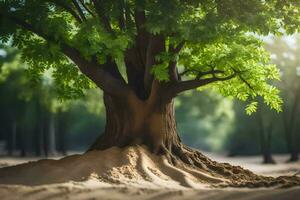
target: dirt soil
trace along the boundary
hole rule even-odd
[[[182,165],[175,167],[169,163],[165,157],[153,155],[143,147],[136,146],[123,149],[117,148],[112,148],[102,151],[92,151],[82,155],[73,155],[58,160],[54,159],[47,159],[21,164],[25,159],[0,158],[0,195],[1,199],[78,199],[99,199],[104,200],[109,199],[113,200],[118,199],[127,200],[142,199],[172,199],[176,200],[187,199],[207,199],[211,200],[224,199],[251,199],[256,200],[260,199],[264,200],[269,199],[297,199],[300,195],[300,187],[294,187],[286,189],[277,187],[265,188],[262,187],[253,189],[247,188],[234,188],[230,187],[222,188],[216,188],[215,185],[227,183],[227,180],[223,177],[201,171]],[[296,177],[300,169],[300,162],[288,164],[284,164],[286,157],[282,156],[274,157],[280,163],[276,165],[261,165],[259,157],[241,158],[243,157],[229,158],[209,154],[208,156],[220,162],[228,162],[235,165],[240,165],[253,171],[258,174],[275,177],[285,175],[293,175]],[[11,167],[7,166],[19,164]]]

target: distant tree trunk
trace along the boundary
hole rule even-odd
[[[56,153],[56,140],[55,136],[56,132],[55,129],[56,131],[55,114],[50,112],[49,113],[50,117],[49,115],[48,132],[48,146],[49,154],[51,155],[55,155]]]
[[[284,131],[286,139],[287,147],[289,154],[290,152],[290,157],[288,161],[289,162],[293,162],[298,161],[298,152],[299,154],[297,147],[296,138],[294,132],[294,128],[296,117],[296,113],[298,109],[299,105],[300,97],[300,86],[299,86],[296,91],[295,94],[295,98],[293,103],[291,107],[290,108],[291,111],[290,116],[286,107],[284,108],[283,119],[284,127]]]
[[[36,102],[36,111],[37,119],[35,127],[35,136],[34,140],[35,146],[35,152],[36,156],[41,156],[47,154],[47,153],[49,151],[45,150],[45,139],[46,141],[45,134],[46,128],[45,121],[46,123],[45,114],[45,110],[38,100]]]
[[[40,117],[41,123],[40,121],[41,125],[41,130],[42,142],[42,146],[43,152],[46,157],[48,157],[49,153],[48,148],[48,124],[47,126],[48,119],[47,114],[45,110],[45,109],[42,108],[41,110]]]
[[[284,128],[286,130],[284,130],[286,141],[287,149],[290,155],[288,162],[293,162],[298,161],[298,154],[297,147],[295,139],[293,132],[293,130],[291,126],[288,122],[285,121],[288,119],[285,119]]]
[[[290,157],[291,158],[287,161],[294,162],[295,162],[299,160],[299,156],[297,155],[299,154],[297,150],[295,149],[293,150],[292,151]]]
[[[266,164],[275,164],[275,162],[272,156],[271,149],[272,130],[273,128],[272,123],[271,121],[267,128],[265,128],[265,125],[262,116],[261,111],[259,111],[258,115],[259,131],[261,148],[261,152],[263,157],[263,163]]]
[[[34,140],[35,148],[35,152],[36,156],[41,156],[42,154],[43,141],[42,132],[42,128],[41,124],[39,120],[37,120],[35,127],[35,135]]]
[[[62,155],[67,155],[67,151],[66,144],[67,140],[66,135],[67,115],[67,113],[61,112],[60,111],[57,115],[57,146],[59,153],[60,151]]]
[[[13,155],[13,153],[16,148],[16,144],[17,130],[17,122],[15,118],[12,121],[8,137],[8,154],[9,156]]]
[[[263,154],[263,163],[268,164],[275,164],[275,162],[272,156],[271,151],[271,147],[272,131],[272,125],[271,123],[267,129],[266,134],[265,148]]]
[[[27,154],[27,144],[26,131],[25,131],[23,122],[21,122],[21,126],[19,130],[20,136],[20,151],[21,149],[20,155],[21,157],[25,157]]]
[[[291,134],[293,139],[291,142],[291,146],[290,157],[291,158],[287,161],[291,162],[295,162],[299,160],[299,156],[297,155],[299,155],[297,143],[297,139],[295,131],[294,130]]]

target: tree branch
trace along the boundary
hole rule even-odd
[[[230,75],[225,77],[215,77],[202,79],[198,79],[183,81],[173,83],[169,84],[166,88],[166,92],[165,96],[166,100],[169,100],[176,96],[180,93],[188,90],[195,89],[202,86],[215,82],[220,81],[224,81],[229,80],[233,78],[238,74],[234,73]]]
[[[146,18],[145,11],[137,8],[135,8],[134,16],[135,24],[137,30],[136,43],[136,47],[139,54],[140,58],[143,63],[143,66],[145,66],[147,61],[147,53],[150,40],[150,33],[148,33],[145,26],[146,24]]]
[[[18,25],[22,28],[31,32],[41,37],[50,42],[55,42],[59,44],[63,53],[73,61],[78,67],[80,71],[93,81],[96,85],[109,94],[116,96],[124,96],[128,95],[131,90],[130,87],[118,79],[113,77],[109,72],[105,71],[105,68],[112,66],[113,68],[114,63],[110,58],[105,64],[101,65],[95,62],[90,62],[83,58],[78,50],[70,46],[62,41],[56,42],[52,36],[46,34],[41,30],[32,26],[32,25],[12,15],[7,15],[7,17]]]
[[[243,82],[252,90],[255,91],[251,85],[247,80],[242,77],[241,73],[245,71],[238,71],[232,67],[231,68],[238,76],[241,80]]]
[[[175,61],[170,61],[169,66],[169,76],[171,81],[178,81],[180,79],[177,67],[177,62]],[[172,44],[170,47],[169,51],[175,55],[176,54],[178,54],[183,47],[185,43],[185,41],[181,41],[183,42],[179,43],[175,48]]]
[[[77,1],[78,0],[72,0],[73,4],[77,10],[83,21],[84,20],[85,22],[86,18],[81,8],[80,7],[80,6]]]
[[[150,91],[153,79],[153,75],[151,74],[151,70],[153,66],[153,65],[157,64],[155,57],[156,56],[160,53],[164,51],[165,51],[165,40],[164,36],[160,35],[151,35],[147,49],[146,60],[144,76],[144,86],[146,90],[146,91]]]
[[[135,21],[138,34],[140,32],[141,32],[145,31],[145,27],[146,19],[145,11],[143,10],[139,10],[141,9],[136,8],[134,14]]]
[[[206,75],[213,75],[218,74],[222,74],[225,72],[222,70],[212,70],[204,72],[199,71],[194,69],[188,69],[179,74],[182,76],[190,72],[194,72],[198,73],[197,75],[197,79],[198,79]]]
[[[61,1],[57,0],[51,0],[49,1],[55,4],[55,5],[60,7],[64,9],[68,12],[75,18],[77,22],[82,23],[82,20],[72,8],[67,5],[69,4],[65,4]]]
[[[124,3],[126,2],[122,1],[122,4],[119,5],[120,15],[118,19],[119,28],[122,30],[125,30],[126,26],[125,19],[125,7]]]
[[[175,61],[171,61],[170,60],[169,65],[168,69],[169,67],[169,73],[168,71],[169,75],[170,81],[175,81],[179,80],[179,76],[177,68],[177,62]]]
[[[79,0],[79,1],[86,11],[92,15],[94,18],[95,16],[95,14],[91,11],[93,10],[90,10],[86,4],[85,4],[83,0]]]
[[[92,0],[93,3],[95,7],[97,14],[101,20],[103,24],[105,29],[109,32],[113,31],[112,30],[109,20],[109,17],[106,16],[105,13],[104,9],[102,5],[102,0]]]
[[[118,79],[114,78],[110,73],[105,71],[104,68],[109,68],[113,67],[114,64],[112,60],[110,59],[104,64],[100,66],[96,63],[92,63],[85,60],[77,50],[67,45],[63,45],[62,49],[65,55],[66,55],[79,67],[80,71],[88,77],[99,87],[104,91],[109,94],[115,96],[124,96],[128,95],[131,90],[130,87],[123,83]]]
[[[248,87],[252,90],[254,90],[250,83],[241,76],[243,75],[238,74],[238,76]]]
[[[176,47],[172,46],[170,48],[170,52],[174,53],[175,54],[179,53],[182,48],[184,47],[185,43],[185,41],[183,41],[179,43]]]

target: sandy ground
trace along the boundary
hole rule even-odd
[[[283,200],[296,200],[300,199],[300,188],[296,187],[287,189],[264,188],[258,189],[237,189],[233,188],[219,189],[213,189],[207,186],[206,182],[217,181],[206,175],[198,174],[204,182],[200,182],[195,179],[195,173],[192,177],[183,170],[174,169],[163,160],[147,153],[142,150],[135,150],[129,149],[125,151],[116,148],[112,150],[99,154],[95,152],[84,156],[75,155],[58,161],[52,160],[44,160],[14,167],[7,170],[0,170],[0,199],[34,199],[86,199],[115,200],[120,199],[124,200],[147,199],[170,199],[179,200],[183,199],[216,200],[239,200],[237,199],[258,200],[274,199]],[[272,176],[289,175],[294,175],[298,173],[300,169],[300,162],[286,164],[287,156],[275,156],[275,160],[279,163],[276,165],[261,165],[261,157],[237,157],[231,158],[207,153],[208,156],[219,162],[226,162],[244,167],[262,175]],[[0,157],[0,167],[5,167],[19,164],[38,159],[36,158],[12,158]]]

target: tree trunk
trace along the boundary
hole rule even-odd
[[[290,159],[287,161],[291,162],[295,162],[299,160],[298,152],[295,150],[293,150],[290,155]]]
[[[57,147],[59,152],[63,155],[67,155],[67,143],[66,145],[67,140],[66,133],[67,127],[66,129],[67,123],[67,114],[63,112],[59,112],[57,115],[57,143],[58,143]]]
[[[294,132],[292,133],[291,133],[293,140],[291,142],[290,154],[290,158],[289,158],[288,162],[297,162],[299,159],[298,153],[299,155],[297,142],[296,138],[297,139],[295,132]]]
[[[210,160],[199,152],[188,147],[182,144],[180,138],[177,133],[173,100],[166,103],[161,102],[161,97],[155,98],[149,97],[147,101],[140,100],[135,94],[128,95],[128,98],[120,99],[104,93],[104,102],[106,110],[106,125],[104,133],[101,135],[89,149],[89,151],[94,150],[103,150],[114,146],[123,147],[131,145],[146,145],[150,151],[155,154],[164,155],[168,158],[169,162],[176,165],[179,159],[185,163],[199,168],[209,170],[210,166],[213,171],[220,169],[214,165],[217,164]],[[220,171],[221,175],[222,174],[227,172]]]
[[[267,137],[265,141],[264,140],[265,144],[264,147],[265,145],[265,147],[263,151],[263,163],[266,164],[274,164],[276,163],[273,158],[272,156],[271,149],[271,141],[272,129],[270,126],[269,128],[266,134],[267,134]]]
[[[43,152],[46,157],[50,156],[49,155],[49,146],[48,129],[48,113],[43,109],[42,108],[41,115],[41,123],[40,121],[41,125],[41,131]]]
[[[176,128],[175,116],[173,100],[166,104],[163,104],[158,101],[153,101],[150,99],[146,101],[141,100],[136,96],[132,94],[128,98],[124,99],[116,98],[107,94],[104,94],[104,102],[106,110],[106,126],[104,132],[90,148],[90,150],[96,150],[105,149],[114,146],[123,147],[128,145],[141,144],[145,145],[153,152],[159,154],[168,151],[176,151],[180,144],[180,140]]]
[[[34,141],[35,149],[34,149],[36,157],[37,156],[41,156],[42,154],[43,139],[41,133],[42,132],[41,129],[41,124],[39,120],[36,121],[35,130],[35,134]]]
[[[136,95],[131,95],[127,98],[121,99],[116,98],[104,93],[104,102],[106,110],[106,125],[104,133],[100,136],[90,148],[89,151],[94,150],[103,150],[114,146],[123,147],[130,145],[145,145],[152,153],[156,154],[163,155],[167,158],[168,162],[176,166],[182,166],[182,163],[186,164],[194,169],[203,170],[216,177],[225,177],[228,179],[232,180],[232,185],[238,184],[233,180],[241,179],[245,180],[245,185],[248,179],[252,182],[260,179],[257,176],[251,172],[238,167],[232,166],[226,163],[218,163],[209,159],[198,151],[190,148],[181,143],[181,141],[177,133],[176,127],[174,106],[172,100],[166,103],[162,103],[159,99],[149,97],[146,101],[140,100]]]
[[[48,150],[50,155],[55,155],[56,153],[56,129],[55,114],[54,114],[50,112],[49,115],[50,115],[49,118],[49,123],[48,127],[49,135],[48,133],[49,140],[48,138],[49,143],[48,146],[49,146]]]
[[[268,124],[269,123],[267,126],[262,114],[262,110],[259,110],[257,114],[258,114],[257,117],[258,122],[260,139],[261,151],[263,159],[263,164],[275,164],[275,162],[272,156],[271,149],[271,144],[273,124],[269,120]]]
[[[259,133],[260,135],[261,151],[263,159],[263,164],[275,164],[275,162],[272,156],[271,149],[271,133],[267,131],[265,135],[264,127],[261,127]],[[262,126],[261,124],[260,126]]]
[[[12,156],[16,148],[16,144],[17,128],[17,120],[14,118],[12,121],[11,125],[10,129],[11,127],[11,132],[9,132],[8,139],[9,137],[8,142],[8,155],[11,156]]]
[[[295,162],[299,160],[297,148],[296,138],[291,129],[290,128],[286,128],[285,132],[287,148],[288,150],[289,155],[290,153],[290,158],[286,161],[289,162]]]
[[[21,149],[20,155],[21,157],[25,157],[27,154],[27,145],[26,130],[25,132],[23,121],[21,124],[20,133],[20,137],[21,135],[20,140],[21,144],[20,145],[20,151]]]

